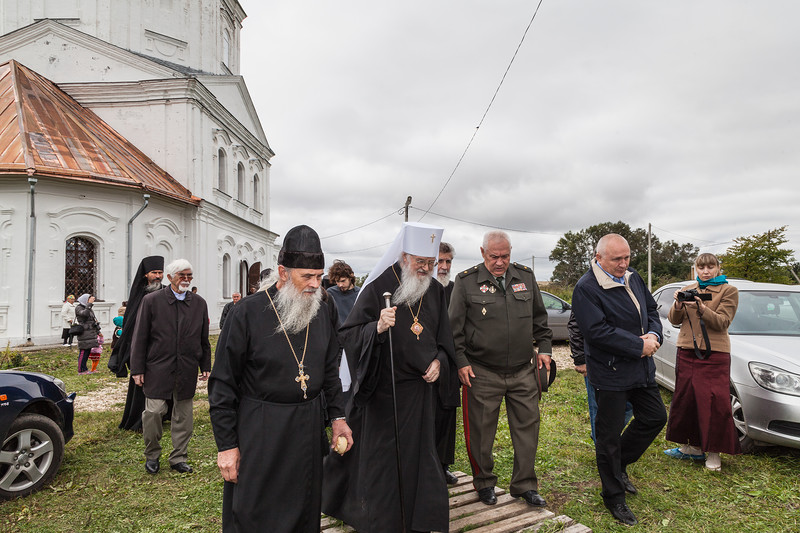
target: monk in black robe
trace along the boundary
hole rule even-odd
[[[325,428],[325,406],[332,421],[334,444],[341,434],[352,447],[351,432],[345,421],[338,370],[338,344],[328,305],[322,302],[320,286],[323,270],[320,264],[322,253],[317,245],[319,258],[308,258],[306,239],[311,228],[301,227],[288,232],[279,259],[279,281],[273,286],[242,299],[228,317],[217,346],[216,359],[209,383],[209,399],[211,420],[218,449],[218,463],[225,482],[223,493],[223,532],[316,533],[320,532],[320,500],[323,457],[328,450]],[[319,300],[311,311],[298,319],[291,306],[304,307],[311,299]],[[296,295],[284,305],[281,301],[293,291]]]
[[[122,332],[113,347],[108,363],[108,368],[120,378],[128,377],[132,341],[139,308],[142,300],[145,295],[162,288],[164,261],[163,256],[148,256],[142,260],[134,276],[128,298],[123,320]],[[145,406],[145,396],[141,386],[137,385],[131,376],[129,383],[122,419],[118,427],[122,429],[141,432],[142,428],[142,416]],[[168,400],[168,409],[163,420],[171,419],[172,400]]]
[[[363,288],[340,332],[346,351],[358,359],[351,403],[348,407],[347,419],[357,444],[345,457],[331,454],[325,460],[323,491],[323,512],[341,520],[361,533],[390,533],[403,531],[398,480],[388,335],[385,322],[389,319],[392,331],[400,444],[400,456],[407,531],[448,531],[448,495],[443,470],[437,453],[434,428],[436,398],[433,384],[440,375],[447,375],[454,350],[443,287],[434,280],[416,301],[400,303],[385,310],[384,292],[398,295],[401,281],[405,276],[427,276],[430,283],[436,254],[422,258],[408,253]],[[442,394],[450,394],[443,382],[439,388]]]

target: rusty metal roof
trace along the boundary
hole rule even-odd
[[[200,200],[89,109],[84,108],[50,81],[15,61],[11,60],[0,65],[0,174],[24,174],[115,185],[136,188],[196,205]]]

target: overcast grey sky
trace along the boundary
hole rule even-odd
[[[789,247],[800,251],[798,170],[800,166],[800,31],[800,1],[693,0],[676,2],[544,0],[495,100],[464,159],[431,211],[466,221],[512,230],[512,259],[529,264],[534,254],[537,279],[549,280],[553,265],[546,260],[560,236],[600,222],[620,220],[644,229],[651,222],[659,239],[693,243],[703,250],[722,254],[733,238],[788,225]],[[362,229],[327,238],[398,211],[409,194],[413,199],[410,220],[418,220],[443,187],[476,129],[534,13],[537,2],[516,0],[290,1],[239,0],[248,15],[242,30],[242,71],[275,156],[271,173],[271,229],[282,235],[295,224],[309,224],[321,234],[328,264],[341,257],[360,274],[371,269],[399,228],[403,217],[397,213]],[[444,239],[456,245],[458,270],[480,262],[478,249],[485,227],[428,214],[422,221],[445,227]]]

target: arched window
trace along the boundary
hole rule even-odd
[[[222,261],[222,280],[223,298],[231,298],[231,259],[228,254],[224,254]]]
[[[258,211],[262,210],[261,209],[261,204],[259,195],[260,193],[260,188],[259,177],[256,173],[253,178],[253,208]]]
[[[248,265],[246,261],[241,261],[239,265],[239,286],[238,291],[242,296],[246,296],[249,293],[247,292],[248,286],[248,276],[249,270]]]
[[[227,67],[230,63],[230,44],[231,40],[230,33],[227,28],[223,31],[222,54],[222,60]]]
[[[65,248],[65,291],[64,296],[72,294],[77,298],[81,295],[87,293],[96,296],[96,261],[95,242],[88,238],[75,236],[67,240]]]
[[[227,159],[225,151],[221,147],[218,152],[218,174],[217,187],[221,192],[226,192],[226,179]]]
[[[237,198],[240,202],[245,203],[246,194],[245,183],[245,172],[243,164],[240,162],[237,166]]]

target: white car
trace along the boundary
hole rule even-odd
[[[728,282],[739,290],[739,304],[737,312],[728,330],[731,341],[730,393],[734,420],[740,439],[742,450],[749,453],[755,445],[777,445],[800,448],[800,286],[753,282],[730,278]],[[656,379],[659,384],[674,392],[676,344],[680,327],[669,323],[667,317],[676,290],[690,283],[689,281],[665,285],[654,292],[663,328],[663,344],[654,356],[656,367]]]

